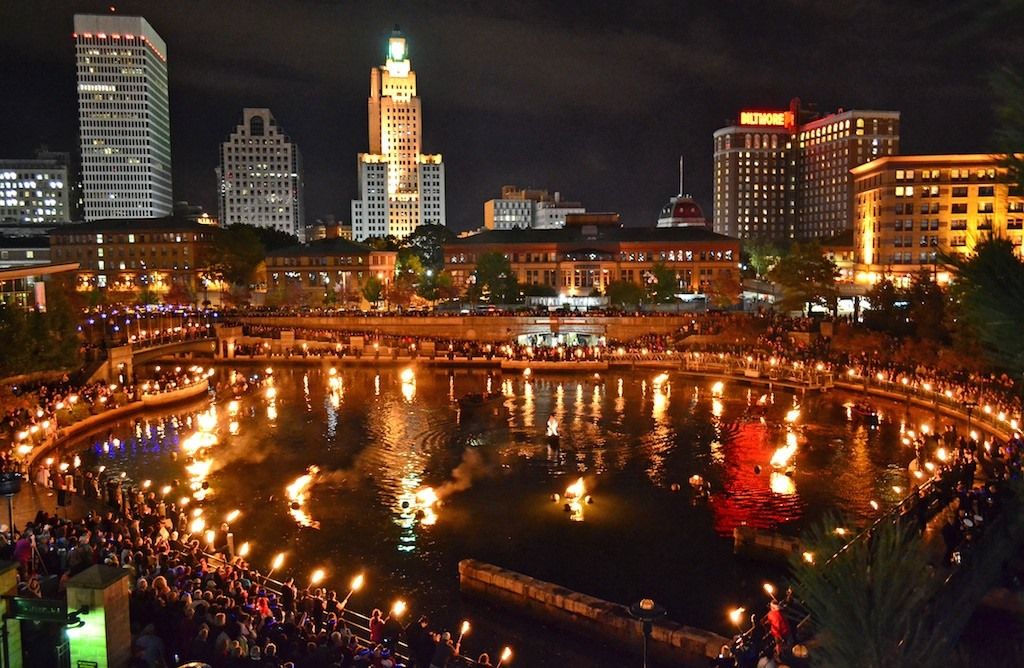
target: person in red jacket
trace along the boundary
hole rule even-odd
[[[778,603],[773,600],[770,604],[770,609],[765,618],[777,647],[781,649],[787,643],[791,633],[791,629],[789,624],[782,612]]]

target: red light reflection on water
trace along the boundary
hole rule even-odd
[[[791,478],[780,472],[773,472],[769,462],[775,450],[786,441],[785,430],[770,429],[758,420],[742,424],[733,438],[723,445],[724,462],[719,489],[711,495],[710,502],[716,533],[730,536],[735,527],[745,524],[757,528],[771,528],[798,518],[803,514],[804,505]],[[755,467],[760,467],[760,473],[756,472]]]

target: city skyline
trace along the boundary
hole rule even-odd
[[[188,199],[215,212],[217,148],[244,105],[274,108],[298,144],[306,147],[308,220],[331,213],[346,219],[356,186],[350,158],[365,148],[365,71],[381,59],[391,27],[400,24],[418,69],[431,83],[425,106],[424,145],[444,153],[448,174],[448,222],[455,231],[481,226],[480,205],[504,184],[557,185],[595,210],[619,210],[626,225],[653,225],[665,198],[675,193],[677,156],[686,155],[690,189],[705,211],[711,211],[712,133],[732,121],[741,108],[782,108],[793,93],[827,113],[838,108],[889,108],[903,113],[901,154],[992,151],[989,75],[1010,58],[1017,45],[994,45],[1000,18],[983,15],[977,3],[941,14],[901,5],[885,7],[871,3],[852,8],[805,2],[758,8],[723,5],[689,8],[627,7],[578,12],[575,4],[554,8],[527,3],[465,6],[369,5],[354,7],[322,2],[281,2],[242,12],[236,3],[195,3],[187,13],[158,3],[118,3],[119,14],[144,16],[165,39],[174,57],[169,68],[175,199]],[[0,118],[19,129],[7,145],[4,157],[29,156],[40,143],[58,151],[75,147],[73,13],[106,12],[106,3],[74,3],[36,3],[31,14],[15,6],[0,10],[9,34],[1,47],[6,61],[17,61],[12,85],[24,94],[0,108]]]

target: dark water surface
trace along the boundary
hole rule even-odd
[[[454,628],[465,615],[474,620],[474,631],[464,644],[470,654],[512,644],[522,665],[552,665],[546,648],[558,641],[561,665],[616,665],[619,661],[587,641],[561,641],[564,636],[479,604],[460,600],[456,563],[469,556],[622,604],[648,595],[666,606],[674,620],[728,634],[725,610],[735,604],[763,604],[762,581],[783,575],[778,569],[732,555],[732,529],[741,522],[794,534],[830,510],[839,510],[854,524],[872,516],[871,499],[887,506],[899,497],[893,486],[906,486],[906,465],[914,454],[901,444],[901,429],[914,429],[929,417],[894,404],[885,407],[882,428],[872,431],[850,417],[843,394],[797,396],[783,391],[765,396],[763,409],[755,406],[766,390],[727,383],[718,397],[711,380],[695,381],[671,374],[659,382],[656,373],[525,376],[416,369],[413,382],[403,382],[400,369],[341,369],[334,390],[325,369],[276,368],[276,397],[270,402],[262,392],[241,398],[236,416],[230,416],[228,396],[215,400],[217,442],[190,475],[185,440],[199,427],[195,409],[139,418],[79,445],[85,464],[124,472],[135,481],[151,480],[154,491],[179,480],[171,498],[189,494],[189,480],[208,480],[211,492],[202,505],[207,523],[218,523],[234,508],[242,512],[232,526],[237,544],[251,542],[250,560],[266,569],[277,551],[288,552],[284,571],[302,584],[316,567],[327,570],[326,585],[345,593],[351,576],[365,571],[368,586],[352,598],[355,609],[385,608],[398,596],[409,602],[410,614],[430,613],[436,624]],[[592,499],[579,522],[550,498],[581,476]],[[774,471],[768,464],[775,450],[787,444],[787,430],[798,443],[791,475]],[[285,489],[311,466],[319,467],[300,507],[292,508]],[[429,484],[444,500],[424,518],[414,513],[414,494]],[[451,399],[486,390],[503,393],[503,398],[462,412]],[[552,451],[545,438],[545,424],[554,414],[562,435],[560,448]],[[696,473],[711,483],[711,499],[698,499],[687,480]],[[794,427],[784,417],[798,403],[802,414]]]

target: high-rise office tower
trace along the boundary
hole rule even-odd
[[[714,203],[713,223],[715,232],[743,238],[799,239],[831,237],[852,227],[853,188],[849,170],[874,159],[899,154],[899,111],[851,110],[818,117],[800,108],[799,100],[792,100],[789,110],[741,111],[737,123],[714,132]]]
[[[303,200],[303,177],[301,156],[298,148],[277,124],[269,109],[261,108],[244,108],[242,122],[221,146],[219,166],[216,171],[219,183],[219,219],[222,226],[239,223],[274,229],[297,236],[301,242],[305,240]]]
[[[173,212],[166,44],[144,18],[114,15],[74,15],[84,211],[85,219],[162,217]]]
[[[445,200],[444,167],[441,155],[425,155],[421,153],[421,137],[422,117],[420,99],[417,94],[415,73],[410,66],[405,36],[396,28],[389,38],[385,65],[371,69],[370,92],[368,103],[369,129],[369,152],[358,155],[358,177],[359,199],[352,201],[352,225],[354,238],[360,240],[373,236],[405,237],[421,224],[445,224]]]

